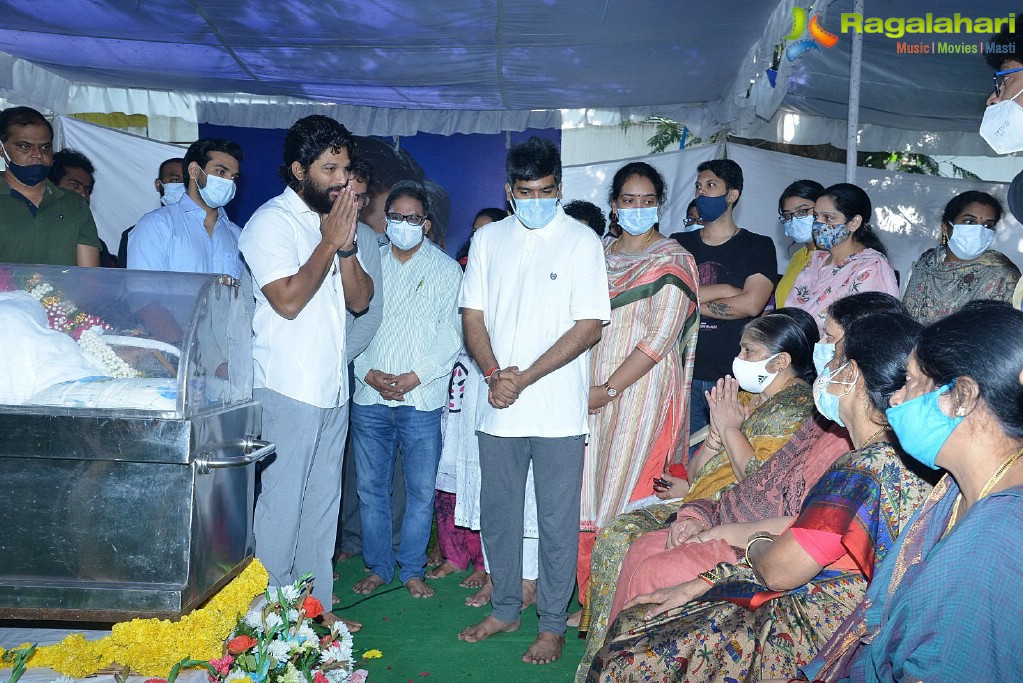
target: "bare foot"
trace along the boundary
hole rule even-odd
[[[361,630],[362,626],[360,622],[358,622],[341,618],[331,612],[324,612],[319,619],[320,623],[325,627],[330,628],[335,623],[339,621],[343,622],[351,633],[354,633]]]
[[[522,661],[526,663],[539,664],[548,664],[560,659],[565,642],[564,637],[550,632],[540,632],[522,657]]]
[[[371,573],[368,577],[356,583],[353,587],[353,591],[360,594],[369,594],[373,592],[384,583],[383,579],[379,576]]]
[[[571,628],[575,628],[579,627],[583,610],[581,609],[574,612],[568,616],[567,621],[567,626]]]
[[[478,591],[465,599],[465,605],[472,607],[482,607],[490,602],[493,589],[493,584],[488,574],[485,584]]]
[[[513,632],[518,630],[521,622],[517,621],[510,623],[501,621],[492,616],[488,615],[486,618],[474,625],[468,627],[459,633],[458,638],[461,640],[472,643],[478,642],[484,640],[497,633],[506,632]]]
[[[537,584],[535,580],[523,579],[522,582],[522,594],[523,598],[520,609],[523,610],[536,603]]]
[[[450,574],[464,570],[453,565],[446,559],[441,565],[426,572],[426,578],[432,579],[441,578]]]
[[[431,567],[441,565],[445,560],[438,544],[437,543],[428,553],[427,566]]]
[[[410,594],[414,598],[427,598],[432,597],[436,592],[424,582],[423,579],[417,578],[412,578],[405,582],[405,586]]]
[[[489,580],[489,576],[484,569],[475,569],[472,573],[462,581],[458,585],[465,588],[480,588]]]
[[[353,554],[347,551],[340,551],[336,558],[335,563],[343,562],[351,558]]]

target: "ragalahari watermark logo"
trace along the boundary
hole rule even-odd
[[[813,18],[808,21],[808,11],[801,7],[792,7],[792,14],[793,22],[791,31],[783,38],[788,41],[795,41],[784,50],[788,61],[792,62],[808,51],[822,52],[821,48],[830,48],[837,44],[839,37],[823,28],[820,24],[818,12],[814,14]],[[808,33],[809,37],[803,38]]]
[[[1007,30],[1011,34],[1016,33],[1016,16],[1010,13],[1003,17],[967,17],[958,12],[950,16],[937,16],[929,12],[922,16],[910,17],[866,17],[858,13],[842,13],[841,18],[841,33],[879,34],[896,41],[896,52],[900,54],[984,54],[991,53],[1016,54],[1016,43],[999,43],[987,37]],[[899,40],[903,38],[916,38],[923,35],[935,36],[954,35],[969,38],[965,40]]]

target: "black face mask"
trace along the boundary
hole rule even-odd
[[[47,177],[51,169],[52,165],[37,164],[33,165],[21,165],[16,163],[11,160],[5,147],[0,142],[0,148],[2,148],[4,153],[7,169],[22,183],[27,186],[34,186],[44,181]]]

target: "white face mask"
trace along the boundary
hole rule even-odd
[[[986,108],[980,128],[979,133],[997,154],[1006,154],[1023,150],[1023,108],[1013,100],[1023,92],[1021,89],[1013,98],[1003,100]]]
[[[743,390],[756,394],[762,393],[766,387],[770,385],[778,374],[777,372],[768,372],[766,366],[780,354],[775,354],[761,361],[750,361],[737,357],[733,359],[732,369],[733,375]]]
[[[948,239],[948,247],[956,257],[968,261],[977,258],[989,248],[993,241],[995,235],[993,230],[982,225],[970,224],[953,225],[952,235]]]
[[[800,217],[794,217],[790,220],[783,223],[785,235],[799,243],[807,243],[813,240],[812,228],[814,221],[812,213],[806,216]]]
[[[206,176],[206,185],[199,188],[199,193],[204,202],[211,208],[219,208],[224,206],[234,198],[236,191],[236,185],[234,181],[223,177],[210,175],[202,169],[199,170]]]
[[[414,226],[404,221],[395,221],[387,220],[386,233],[392,244],[397,248],[404,251],[414,248],[422,242],[423,238],[423,231],[422,226]]]
[[[178,202],[185,192],[185,187],[183,183],[172,183],[163,183],[163,194],[161,197],[161,203],[165,206]]]

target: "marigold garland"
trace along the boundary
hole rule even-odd
[[[268,585],[269,575],[258,559],[253,559],[246,568],[202,607],[174,622],[158,619],[138,619],[113,625],[111,636],[90,642],[80,633],[69,634],[60,644],[38,647],[27,663],[30,668],[48,667],[62,674],[77,678],[89,676],[115,663],[146,676],[164,676],[181,659],[209,660],[222,655],[225,641],[247,610],[253,599],[263,593]],[[0,657],[5,651],[0,647]]]

